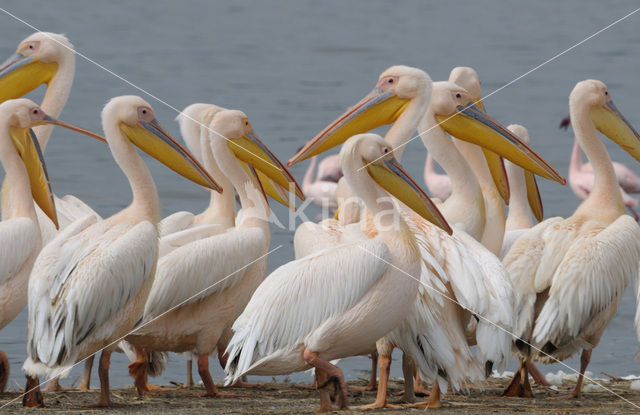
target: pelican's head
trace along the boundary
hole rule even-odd
[[[113,140],[122,137],[182,176],[202,186],[221,192],[222,188],[217,184],[194,157],[171,136],[159,123],[151,106],[144,100],[137,96],[121,96],[112,99],[106,104],[102,112],[102,124],[108,141],[112,144]]]
[[[33,199],[58,228],[57,216],[49,179],[43,156],[36,136],[31,128],[39,125],[48,124],[58,125],[76,131],[80,132],[98,139],[104,141],[103,137],[49,116],[38,106],[32,100],[22,98],[3,102],[0,106],[0,128],[6,131],[2,136],[10,139],[2,140],[0,152],[0,157],[12,152],[14,148],[24,163],[29,179]]]
[[[438,226],[450,234],[453,232],[445,219],[423,190],[413,180],[394,157],[391,146],[380,135],[370,133],[355,135],[346,141],[340,152],[340,159],[345,179],[355,193],[367,191],[365,189],[355,188],[357,183],[355,176],[361,174],[367,174],[382,188],[425,219]]]
[[[450,73],[449,80],[465,89],[470,95],[473,102],[480,107],[484,109],[481,99],[482,99],[481,84],[480,79],[476,71],[470,67],[454,67]]]
[[[569,101],[571,114],[571,118],[574,122],[574,129],[580,128],[576,121],[579,117],[580,112],[584,111],[588,111],[591,119],[598,130],[620,146],[628,153],[637,160],[640,161],[640,137],[637,132],[633,127],[625,118],[613,103],[610,92],[603,82],[596,80],[586,80],[577,83],[570,95]]]
[[[265,198],[269,195],[279,202],[292,208],[293,201],[289,201],[289,192],[296,195],[302,200],[306,199],[300,187],[292,175],[280,161],[257,136],[246,114],[238,110],[216,111],[210,123],[210,138],[218,143],[226,143],[227,147],[243,168],[256,187],[260,188]],[[214,151],[216,157],[222,156]]]
[[[431,94],[431,80],[427,73],[419,69],[401,65],[397,65],[389,68],[382,73],[374,89],[354,106],[350,108],[341,116],[310,141],[295,155],[288,162],[289,166],[330,149],[341,144],[352,135],[366,132],[387,124],[395,122],[413,99],[420,96],[427,97]]]
[[[196,103],[186,107],[176,118],[179,124],[181,134],[189,150],[199,162],[202,162],[201,138],[202,128],[207,128],[216,112],[224,109],[212,104],[200,103]]]
[[[494,159],[502,156],[517,165],[538,175],[565,184],[564,178],[532,149],[497,121],[491,117],[481,108],[473,104],[473,97],[460,85],[448,81],[434,83],[434,89],[429,109],[442,129],[458,139],[475,144],[489,151],[485,152],[490,169],[503,171],[502,161]],[[496,177],[501,175],[495,174],[494,179],[497,183]]]
[[[73,46],[64,35],[45,32],[35,32],[20,43],[14,55],[13,55],[0,65],[0,102],[20,97],[25,95],[42,84],[49,84],[56,74],[60,65],[66,64],[73,65],[75,61]]]

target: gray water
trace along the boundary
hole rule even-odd
[[[276,1],[100,2],[3,0],[2,7],[40,29],[67,34],[77,50],[180,110],[193,102],[208,102],[246,111],[257,132],[281,160],[287,160],[296,149],[372,89],[381,71],[394,64],[406,64],[425,69],[434,80],[445,80],[453,66],[473,66],[480,75],[486,95],[633,10],[639,3],[624,0],[610,4],[596,1],[534,2],[472,1],[429,2],[341,1]],[[558,121],[568,113],[568,94],[577,81],[593,77],[606,82],[619,109],[639,128],[637,72],[640,12],[574,49],[485,100],[489,112],[505,124],[520,123],[528,127],[534,148],[562,173],[567,171],[573,135],[557,129]],[[106,147],[85,137],[55,129],[45,156],[56,195],[74,194],[106,217],[130,203],[130,189]],[[74,87],[61,119],[101,132],[99,113],[109,97],[125,94],[140,94],[152,104],[162,125],[179,138],[176,112],[84,59],[78,57]],[[589,369],[597,375],[603,370],[616,375],[640,372],[640,366],[632,360],[638,348],[633,321],[635,298],[630,289],[593,355]],[[201,211],[209,201],[205,192],[153,160],[149,162],[166,215],[179,210]],[[9,354],[12,366],[11,385],[16,388],[24,386],[20,367],[25,358],[26,310],[0,333],[0,348]],[[578,203],[568,187],[540,180],[546,216],[569,216]],[[0,12],[0,61],[14,52],[17,44],[34,30]],[[273,228],[272,247],[284,246],[269,257],[269,271],[293,259],[292,232]],[[413,141],[402,162],[420,183],[426,152],[420,140]],[[111,370],[112,383],[117,386],[130,384],[123,355],[114,355]],[[159,383],[184,380],[184,359],[174,355]],[[343,359],[340,365],[351,379],[370,367],[368,358]],[[609,141],[605,142],[614,159],[636,168],[640,166]],[[301,181],[307,164],[295,166],[291,171]],[[285,222],[289,216],[284,208],[277,206],[274,211]],[[308,374],[292,374],[290,380],[310,381]],[[67,385],[81,373],[78,367],[62,385]],[[400,366],[396,357],[392,375],[401,376]],[[553,364],[542,369],[546,371],[569,370]],[[30,95],[39,103],[43,94],[42,88]],[[213,377],[220,381],[223,373],[217,365]],[[574,369],[579,366],[576,358],[565,361]],[[319,212],[309,210],[311,219]]]

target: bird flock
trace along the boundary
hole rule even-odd
[[[58,119],[69,95],[75,71],[75,53],[69,40],[61,34],[37,32],[20,42],[15,53],[0,66],[0,161],[5,172],[1,195],[0,250],[0,330],[28,306],[26,377],[23,406],[44,406],[40,380],[51,389],[79,363],[86,365],[80,389],[88,389],[93,357],[99,352],[100,406],[112,406],[109,384],[110,354],[123,351],[131,361],[128,370],[140,395],[155,393],[147,378],[162,373],[169,352],[183,353],[188,360],[186,386],[192,386],[191,360],[195,358],[206,396],[222,396],[209,371],[209,358],[215,351],[226,373],[225,384],[247,387],[246,375],[279,375],[313,369],[322,412],[348,408],[350,389],[336,359],[372,354],[372,378],[363,389],[377,390],[375,401],[357,409],[395,407],[386,400],[392,351],[397,348],[403,352],[404,407],[440,408],[442,394],[463,390],[472,382],[481,382],[515,357],[520,364],[503,396],[533,397],[529,375],[539,384],[548,384],[534,363],[553,363],[582,352],[578,382],[572,396],[579,397],[589,359],[631,281],[637,281],[640,256],[640,226],[624,212],[637,204],[625,193],[640,191],[639,179],[626,167],[612,162],[598,133],[602,133],[640,162],[640,136],[613,104],[611,93],[601,80],[578,81],[568,99],[575,140],[569,177],[572,189],[583,201],[570,217],[544,219],[536,175],[564,185],[566,180],[531,147],[528,129],[516,123],[505,127],[484,110],[479,76],[471,67],[454,67],[448,80],[435,82],[421,69],[398,65],[384,70],[370,92],[299,149],[284,165],[261,140],[245,112],[200,102],[186,107],[177,118],[185,147],[162,127],[149,103],[137,96],[117,96],[107,102],[101,113],[102,136]],[[73,195],[54,195],[43,156],[54,126],[70,129],[107,145],[131,187],[130,205],[109,218],[103,218]],[[301,224],[294,234],[295,259],[266,276],[270,242],[270,199],[293,209],[306,195],[331,212],[330,218]],[[154,180],[135,147],[210,193],[209,205],[202,213],[179,212],[163,218]],[[424,175],[431,199],[401,166],[403,153],[417,133],[429,152]],[[287,167],[311,158],[312,162],[300,187]],[[9,358],[0,351],[0,393],[9,377]],[[40,106],[23,96],[45,83],[46,93]],[[318,162],[317,156],[340,145],[340,153]],[[384,138],[368,131],[391,124]],[[429,400],[417,403],[416,392],[428,392]],[[447,173],[436,174],[434,161]],[[583,150],[590,164],[582,163]]]

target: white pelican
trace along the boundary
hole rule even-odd
[[[594,186],[595,176],[591,163],[583,163],[582,156],[582,152],[578,140],[575,138],[570,161],[568,178],[570,186],[574,194],[581,200],[585,200],[591,192]],[[640,219],[634,208],[638,205],[638,201],[627,193],[626,189],[635,190],[637,185],[634,180],[633,173],[625,166],[616,162],[612,163],[620,188],[623,202],[636,221]]]
[[[3,208],[3,219],[0,223],[0,270],[0,330],[16,317],[27,303],[27,286],[31,269],[42,246],[42,240],[38,226],[38,220],[34,204],[34,200],[56,227],[58,222],[48,175],[39,143],[31,128],[39,125],[52,124],[67,126],[71,125],[53,119],[34,103],[27,99],[15,99],[0,104],[0,160],[6,173],[5,179],[9,186],[5,188],[7,204]],[[2,353],[3,358],[0,362],[0,392],[3,391],[8,379],[9,365],[6,354]],[[78,131],[85,131],[72,127]]]
[[[418,239],[424,264],[420,277],[425,286],[441,291],[439,296],[428,289],[420,290],[419,306],[409,317],[417,319],[404,324],[392,342],[413,357],[418,357],[418,367],[431,377],[444,364],[447,371],[443,376],[453,380],[458,376],[463,379],[474,367],[471,353],[458,352],[457,348],[468,351],[465,336],[465,326],[461,324],[459,306],[442,299],[442,294],[455,299],[464,306],[507,328],[511,326],[512,314],[510,307],[510,284],[498,260],[466,234],[451,237],[413,215],[407,214],[407,218]],[[471,105],[469,94],[455,93],[448,97],[454,104],[444,107],[442,114],[432,115],[443,119],[442,127],[457,137],[480,145],[548,178],[562,182],[563,178],[541,158],[478,107]],[[381,104],[391,97],[396,98],[391,87],[389,91],[381,90],[375,91],[325,129],[290,160],[291,164],[340,144],[347,131],[356,133],[365,128],[374,128],[389,118]],[[473,338],[479,342],[482,365],[477,371],[484,374],[484,367],[500,364],[508,355],[510,337],[483,320],[479,323],[484,328],[471,331]],[[386,406],[386,385],[393,343],[383,342],[378,345],[387,349],[380,361],[381,380],[376,401],[371,407]],[[426,347],[428,338],[434,341],[431,330],[440,329],[437,347]],[[415,130],[410,130],[403,137],[395,136],[396,146],[405,144]],[[328,230],[338,241],[343,230],[339,225]],[[397,118],[398,103],[395,107],[387,103],[386,107]],[[448,359],[435,357],[438,352],[448,354]],[[365,229],[375,234],[375,226],[365,225]],[[475,275],[486,275],[488,278],[480,278],[475,282]],[[434,320],[443,324],[434,328]],[[319,231],[317,240],[325,237]]]
[[[521,235],[534,225],[532,215],[539,223],[543,218],[543,207],[539,191],[535,177],[532,173],[523,169],[507,160],[505,160],[505,166],[510,187],[510,191],[509,208],[505,226],[505,233],[499,258],[503,258],[517,239]],[[513,124],[506,127],[524,143],[530,144],[530,138],[526,128],[518,124]]]
[[[292,187],[297,195],[302,195],[299,187],[288,171],[257,137],[246,115],[238,110],[224,110],[203,115],[202,120],[212,132],[202,136],[201,151],[206,168],[217,176],[224,174],[233,185],[241,200],[242,212],[233,228],[222,234],[196,240],[181,246],[159,260],[155,281],[148,298],[140,327],[126,338],[135,346],[145,351],[167,351],[182,352],[195,350],[198,355],[198,370],[206,389],[205,397],[220,395],[209,373],[208,356],[216,348],[224,350],[227,340],[223,336],[243,310],[257,287],[264,279],[270,240],[269,224],[270,210],[266,198],[242,165],[247,162],[251,168],[248,172],[257,176],[256,169],[285,188]],[[136,372],[136,384],[141,385],[142,380],[138,380],[141,372]],[[143,353],[138,363],[144,364]]]
[[[426,157],[424,171],[424,180],[428,190],[434,197],[436,197],[442,201],[444,201],[451,195],[452,189],[452,184],[450,179],[447,174],[440,174],[435,171],[435,163],[433,155],[429,152]]]
[[[44,248],[36,261],[29,281],[28,358],[23,367],[27,375],[52,377],[66,374],[75,363],[102,350],[99,366],[101,386],[100,406],[111,405],[109,390],[108,371],[110,356],[118,339],[126,335],[138,320],[151,287],[156,266],[158,243],[157,223],[159,219],[160,207],[154,182],[142,159],[134,149],[135,145],[177,172],[199,184],[211,188],[220,189],[193,157],[165,132],[156,119],[152,109],[148,103],[136,96],[123,96],[112,99],[102,111],[102,122],[109,146],[116,161],[127,177],[132,190],[133,200],[130,206],[111,217],[100,221],[93,215],[76,222],[62,231]],[[27,384],[27,391],[31,390],[34,379],[30,378]]]
[[[513,280],[516,291],[517,316],[515,333],[519,338],[515,344],[521,356],[521,365],[505,395],[510,396],[532,396],[524,361],[533,360],[547,362],[566,359],[582,349],[580,372],[577,384],[571,396],[580,397],[584,372],[589,362],[592,349],[597,345],[604,330],[616,311],[629,280],[637,278],[640,255],[640,226],[625,211],[620,192],[608,152],[597,134],[597,128],[635,158],[640,161],[640,137],[615,107],[605,84],[595,79],[578,82],[568,98],[575,134],[593,167],[595,178],[594,190],[569,218],[550,218],[533,227],[518,239],[503,261]]]
[[[506,213],[503,201],[509,203],[509,187],[502,160],[492,152],[461,140],[456,140],[456,144],[473,169],[482,189],[485,205],[485,223],[492,225],[485,227],[481,240],[482,244],[494,254],[498,255],[503,241],[505,228]],[[449,81],[457,84],[467,90],[479,107],[483,109],[480,81],[475,69],[467,67],[455,67],[450,74]]]
[[[403,274],[417,275],[421,262],[420,253],[414,237],[387,194],[391,194],[415,210],[426,219],[448,229],[448,225],[428,198],[402,169],[392,155],[391,146],[375,133],[353,136],[343,146],[340,153],[343,172],[349,186],[377,218],[379,227],[374,238],[338,245],[291,262],[277,269],[259,286],[244,312],[233,325],[234,336],[229,344],[228,383],[245,374],[283,374],[314,367],[321,400],[320,411],[332,410],[326,383],[334,382],[338,388],[336,400],[343,409],[347,406],[346,384],[340,369],[328,362],[333,359],[359,354],[394,327],[405,317],[416,297],[419,282]]]
[[[0,65],[0,102],[10,99],[17,98],[25,95],[43,84],[47,85],[46,93],[41,104],[41,109],[54,118],[60,115],[65,105],[72,86],[75,70],[75,55],[73,46],[64,35],[45,32],[36,32],[22,41],[17,48],[16,53]],[[89,215],[100,217],[93,209],[77,198],[71,195],[67,195],[61,198],[54,197],[60,228],[64,228],[76,220]],[[54,237],[57,229],[38,208],[37,210],[44,245]],[[46,125],[33,128],[38,139],[41,149],[45,152],[52,130],[52,126]],[[10,203],[3,195],[2,204]]]

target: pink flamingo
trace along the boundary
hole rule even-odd
[[[433,158],[429,152],[426,159],[424,171],[424,179],[430,195],[439,199],[444,202],[452,193],[452,187],[450,178],[445,174],[440,174],[435,171],[435,163]]]
[[[569,169],[569,183],[573,192],[579,199],[584,200],[592,190],[594,182],[594,175],[591,163],[584,163],[582,155],[582,151],[577,140],[574,139],[574,143],[572,151]],[[640,193],[640,178],[636,174],[623,164],[616,162],[612,162],[617,180],[621,188],[622,197],[625,205],[637,222],[640,218],[634,209],[638,204],[638,200],[631,197],[628,193]],[[570,117],[565,117],[561,122],[560,127],[566,129],[570,124]]]
[[[335,195],[338,185],[338,181],[342,175],[342,171],[340,167],[338,155],[334,155],[325,158],[319,163],[316,176],[317,157],[313,157],[303,179],[302,188],[304,194],[316,204],[322,206],[326,204],[330,209],[336,209],[338,205]]]

